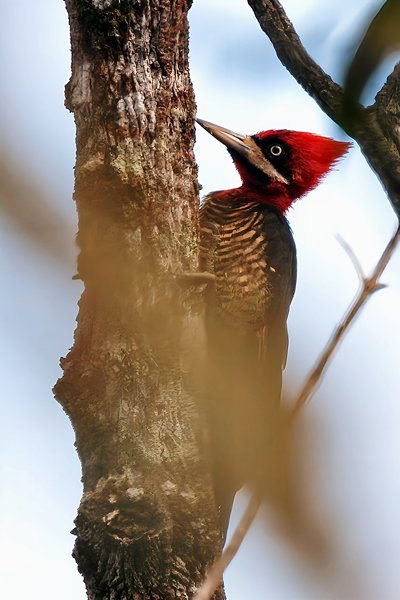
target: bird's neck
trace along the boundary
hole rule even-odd
[[[275,188],[271,186],[265,189],[245,183],[243,183],[240,187],[214,192],[212,196],[221,200],[222,201],[231,201],[235,203],[254,201],[267,206],[271,206],[277,209],[284,216],[294,200],[287,195],[280,185]]]

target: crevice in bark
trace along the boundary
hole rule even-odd
[[[196,374],[201,369],[202,319],[194,289],[180,287],[173,275],[197,269],[197,222],[198,188],[193,151],[195,105],[187,64],[187,13],[190,3],[183,0],[66,0],[71,29],[72,75],[66,87],[66,105],[75,114],[77,146],[75,196],[79,219],[78,244],[80,249],[77,277],[84,281],[73,347],[61,363],[64,373],[55,388],[56,396],[71,420],[76,434],[76,445],[82,465],[83,495],[76,521],[75,558],[84,577],[89,599],[189,598],[220,550],[222,540],[215,507]],[[215,598],[225,597],[221,588]]]

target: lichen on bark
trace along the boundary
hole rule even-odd
[[[221,537],[217,519],[204,440],[205,434],[193,376],[197,359],[192,347],[201,345],[201,316],[192,309],[191,290],[181,290],[173,275],[197,268],[197,174],[193,153],[195,107],[188,67],[188,35],[187,12],[191,3],[184,0],[66,0],[71,32],[72,74],[66,89],[66,106],[75,114],[77,150],[74,193],[79,219],[79,245],[78,274],[85,286],[79,305],[74,345],[62,363],[64,374],[55,387],[56,396],[71,420],[76,434],[76,445],[82,465],[84,493],[76,518],[74,555],[85,580],[89,599],[189,598],[220,549]],[[221,588],[215,596],[223,599]]]

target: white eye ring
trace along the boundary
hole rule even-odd
[[[280,145],[276,144],[275,144],[271,146],[269,150],[270,150],[270,154],[275,157],[277,157],[281,155],[283,151],[282,147]]]

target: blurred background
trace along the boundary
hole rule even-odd
[[[72,201],[74,153],[74,118],[63,108],[63,89],[70,73],[68,20],[63,2],[18,0],[0,4],[1,81],[0,116],[2,139],[0,175],[2,203],[9,208],[1,213],[1,369],[0,442],[1,596],[13,600],[85,600],[86,594],[71,554],[74,539],[70,532],[81,495],[80,470],[70,424],[50,392],[60,373],[57,360],[71,347],[81,283],[70,280],[75,271],[76,212]],[[400,551],[400,460],[399,351],[400,251],[396,252],[383,277],[389,287],[373,296],[347,336],[311,404],[305,410],[296,431],[298,473],[301,493],[314,519],[328,531],[335,547],[334,560],[320,568],[301,560],[273,526],[257,521],[225,576],[229,600],[253,598],[273,600],[398,600],[400,585],[398,562]],[[338,233],[349,243],[367,272],[374,266],[396,225],[396,218],[376,178],[355,146],[338,170],[329,175],[323,185],[295,205],[289,216],[298,250],[299,271],[298,286],[290,316],[290,353],[285,375],[286,397],[293,398],[358,288],[357,274],[335,237]],[[340,131],[318,108],[278,62],[273,49],[244,0],[195,0],[190,13],[191,26],[190,43],[191,72],[200,117],[246,134],[270,128],[299,129],[343,139]],[[311,55],[339,82],[368,22],[382,3],[378,0],[337,0],[332,4],[320,0],[283,0],[283,4]],[[201,130],[195,147],[203,193],[236,186],[239,180],[224,147]],[[396,61],[393,55],[386,59],[367,87],[362,100],[370,103]],[[32,208],[34,198],[40,198],[44,213]],[[233,521],[238,518],[244,503],[239,497]],[[46,223],[45,233],[36,231],[38,220]]]

